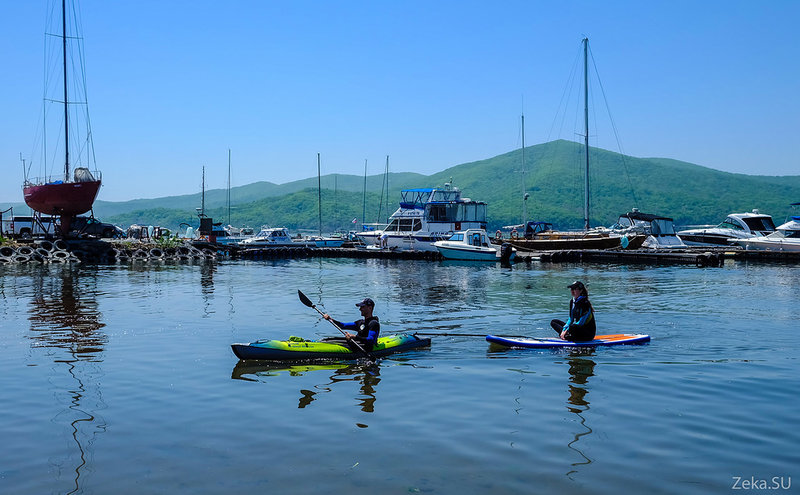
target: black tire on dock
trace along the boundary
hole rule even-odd
[[[43,249],[49,252],[51,252],[55,249],[53,243],[47,240],[43,240],[38,242],[39,249]]]

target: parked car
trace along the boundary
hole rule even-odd
[[[126,238],[126,232],[122,229],[112,224],[103,222],[91,217],[78,216],[74,218],[70,226],[70,232],[74,235],[86,235],[101,238]]]
[[[0,226],[0,234],[7,237],[17,237],[25,239],[36,236],[40,236],[53,233],[57,229],[56,222],[56,218],[44,215],[42,215],[39,222],[32,216],[25,216],[3,217]]]

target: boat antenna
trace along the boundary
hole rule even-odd
[[[365,221],[366,200],[366,196],[367,174],[367,159],[365,159],[364,176],[363,190],[362,211],[362,230],[364,227]]]
[[[322,218],[321,195],[321,176],[320,153],[317,154],[318,170],[318,216],[319,232],[319,236],[322,237]]]
[[[584,51],[584,99],[585,147],[586,158],[585,171],[584,191],[585,195],[584,212],[584,227],[587,231],[590,227],[589,212],[589,124],[588,97],[588,37],[583,39]]]
[[[66,0],[62,0],[62,42],[63,64],[63,83],[64,105],[64,116],[65,122],[64,126],[65,136],[65,182],[69,182],[69,133],[68,110],[68,95],[67,72],[67,47],[66,24],[66,8],[65,6]]]
[[[200,216],[203,217],[205,216],[204,210],[205,208],[205,168],[203,165],[202,170],[201,193],[201,209]]]

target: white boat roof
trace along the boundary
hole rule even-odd
[[[800,231],[800,216],[792,216],[789,222],[787,222],[777,227],[776,230],[785,231]]]

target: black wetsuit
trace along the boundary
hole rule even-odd
[[[550,322],[552,327],[559,335],[564,329],[568,330],[564,340],[574,341],[576,342],[593,340],[596,334],[596,325],[593,308],[586,296],[580,296],[576,299],[570,299],[570,315],[566,323],[560,320],[555,319]]]
[[[378,317],[372,316],[372,317],[355,321],[356,322],[343,323],[333,319],[331,320],[344,330],[356,330],[358,334],[352,339],[357,342],[368,352],[372,350],[378,339],[380,331],[380,325]],[[354,344],[352,348],[357,351],[358,349]]]

